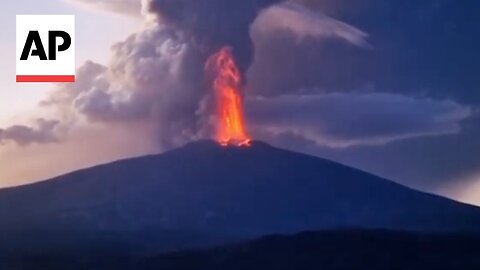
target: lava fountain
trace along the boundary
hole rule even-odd
[[[224,47],[214,54],[210,56],[205,65],[206,71],[213,76],[213,80],[212,84],[215,92],[217,107],[216,140],[223,146],[233,145],[240,146],[249,146],[251,142],[251,138],[247,134],[245,124],[241,91],[242,84],[240,72],[234,59],[230,47]]]

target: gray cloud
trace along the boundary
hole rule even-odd
[[[56,130],[56,128],[60,121],[54,120],[48,120],[40,118],[35,121],[35,126],[18,125],[14,125],[4,129],[0,129],[0,145],[7,142],[13,142],[21,146],[25,146],[34,143],[50,143],[58,141]]]
[[[192,47],[183,33],[168,26],[157,24],[151,24],[112,47],[112,59],[109,65],[105,66],[91,62],[87,62],[79,68],[77,75],[78,79],[77,83],[73,86],[74,90],[65,91],[62,86],[58,89],[42,104],[46,106],[63,107],[73,107],[73,113],[78,117],[85,117],[87,121],[96,122],[106,124],[133,121],[148,121],[158,130],[158,139],[162,148],[178,144],[197,137],[205,128],[201,121],[208,123],[208,113],[201,113],[204,109],[202,101],[208,98],[208,93],[203,74],[204,56]]]
[[[76,70],[76,80],[74,84],[57,84],[49,97],[40,103],[41,106],[65,106],[69,107],[76,98],[83,93],[96,89],[106,89],[110,86],[107,78],[105,78],[108,68],[105,66],[91,61],[87,61]],[[74,91],[71,90],[72,86],[73,85]]]
[[[338,148],[365,145],[382,145],[393,141],[417,137],[453,134],[460,132],[460,122],[469,117],[472,113],[471,109],[449,100],[438,101],[424,98],[415,98],[394,94],[365,93],[361,94],[340,94],[313,95],[293,95],[270,98],[258,98],[248,100],[249,119],[254,129],[259,129],[272,134],[290,134],[299,136],[318,145]]]

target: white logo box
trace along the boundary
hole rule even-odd
[[[16,82],[75,82],[75,15],[16,15]],[[27,60],[20,59],[25,46],[30,31],[38,31],[47,57],[49,56],[49,31],[63,31],[69,34],[71,41],[70,47],[67,50],[61,51],[56,50],[56,60],[41,60],[39,56],[30,54],[36,49],[35,43],[31,46]],[[62,38],[56,38],[56,48],[63,43]]]

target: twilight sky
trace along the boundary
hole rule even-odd
[[[379,175],[408,186],[480,205],[480,75],[480,19],[475,12],[480,4],[473,0],[378,1],[368,0],[359,3],[343,0],[300,0],[284,2],[273,0],[180,0],[176,1],[158,0],[50,0],[46,1],[23,0],[5,3],[0,18],[5,30],[0,37],[0,47],[3,60],[0,64],[0,187],[36,181],[75,169],[126,157],[160,152],[192,140],[208,137],[212,119],[208,101],[212,91],[204,84],[203,67],[206,58],[221,46],[230,45],[246,77],[245,102],[248,129],[254,137],[278,146],[332,159]],[[75,14],[77,33],[77,82],[73,84],[18,84],[14,82],[15,14]]]

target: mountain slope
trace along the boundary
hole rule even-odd
[[[157,254],[136,256],[118,249],[102,250],[98,248],[89,250],[78,248],[71,250],[59,250],[49,253],[30,254],[22,257],[8,257],[2,260],[4,254],[0,252],[0,268],[16,270],[22,269],[75,270],[93,269],[112,270],[216,270],[245,270],[285,269],[308,270],[345,270],[358,269],[381,270],[401,269],[416,270],[434,269],[451,270],[480,270],[480,234],[440,234],[378,230],[328,230],[317,232],[304,232],[293,235],[270,235],[255,240],[203,249],[171,252]]]
[[[187,251],[163,254],[135,261],[130,269],[159,270],[201,270],[205,269],[214,270],[241,270],[245,269],[254,270],[276,269],[316,270],[344,270],[359,269],[380,270],[403,269],[414,270],[437,269],[466,270],[480,269],[480,235],[434,234],[412,233],[375,230],[340,230],[338,231],[306,232],[291,236],[269,236],[253,241],[232,245],[196,251]]]
[[[444,231],[478,231],[480,227],[480,212],[478,208],[409,189],[378,177],[327,160],[275,148],[260,142],[254,142],[250,148],[222,147],[211,141],[201,141],[158,155],[129,159],[78,171],[43,182],[25,186],[0,190],[0,232],[5,232],[15,242],[15,233],[29,231],[56,232],[79,232],[80,237],[87,232],[94,234],[113,233],[117,241],[141,240],[146,245],[158,243],[168,248],[187,245],[200,246],[229,240],[275,233],[290,233],[307,230],[344,227],[381,228],[409,230]]]

